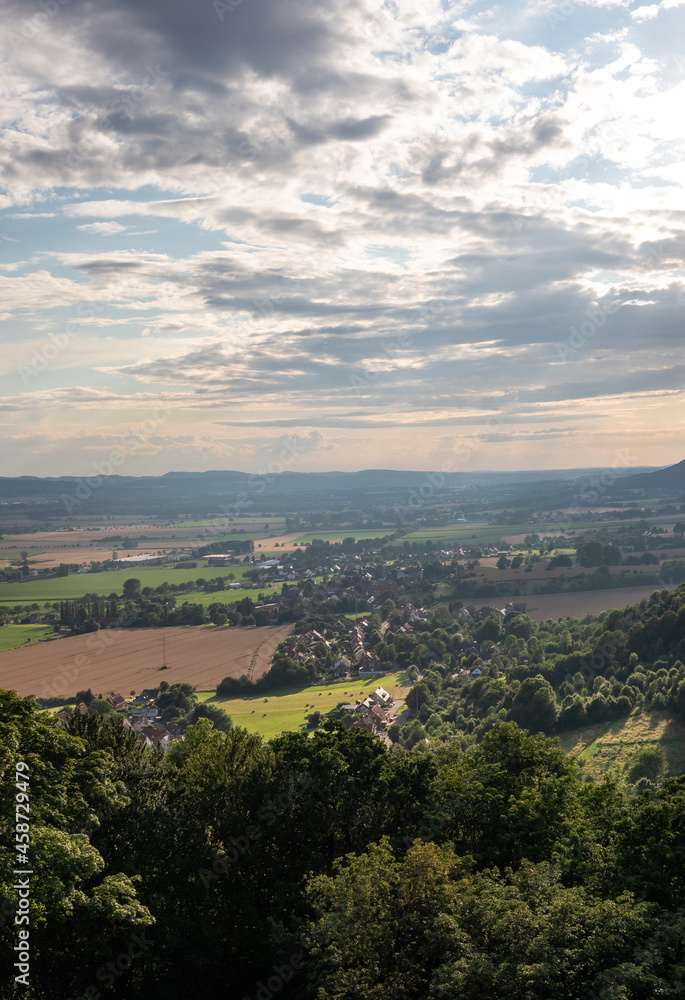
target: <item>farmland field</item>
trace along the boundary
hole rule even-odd
[[[102,630],[98,632],[60,639],[0,653],[0,689],[13,689],[23,696],[33,694],[38,697],[73,696],[77,690],[90,687],[94,693],[118,691],[125,695],[134,690],[157,686],[161,680],[189,682],[202,689],[214,688],[226,676],[240,677],[244,672],[256,679],[268,669],[276,646],[292,631],[293,624],[255,628],[194,626],[159,629]],[[166,645],[166,655],[163,660],[163,635]],[[165,659],[168,670],[160,671]]]
[[[347,538],[351,537],[357,540],[362,539],[377,538],[386,538],[393,534],[395,529],[387,527],[386,528],[370,529],[343,529],[328,531],[324,530],[318,531],[313,531],[306,534],[295,536],[294,542],[299,544],[310,543],[315,539],[332,542],[340,542]]]
[[[0,652],[8,650],[18,649],[42,640],[53,634],[53,629],[51,626],[39,625],[6,625],[0,628]]]
[[[250,732],[258,733],[268,739],[279,735],[283,731],[296,731],[306,728],[307,716],[318,709],[324,714],[341,702],[354,702],[358,697],[362,700],[380,685],[396,699],[403,699],[410,686],[405,673],[397,673],[337,682],[327,685],[314,685],[298,689],[281,688],[262,694],[253,694],[247,697],[226,699],[218,698],[213,691],[200,692],[200,700],[215,704],[224,709],[231,717],[235,725],[244,727]]]
[[[452,541],[467,544],[491,544],[502,539],[514,542],[522,542],[524,537],[529,534],[547,535],[603,529],[620,525],[629,525],[637,523],[640,519],[638,514],[634,521],[628,520],[617,522],[572,522],[560,524],[539,524],[499,525],[486,522],[470,522],[434,527],[420,528],[407,535],[403,536],[402,541],[428,541],[445,542]],[[650,524],[665,526],[674,524],[674,517],[657,517],[644,518]]]
[[[581,618],[588,614],[600,614],[612,609],[622,609],[650,596],[657,589],[653,586],[642,586],[555,594],[537,595],[511,599],[525,601],[527,605],[526,612],[535,622],[539,623],[549,618],[555,619],[568,617]],[[497,598],[498,601],[506,602],[507,598]]]
[[[610,770],[619,778],[625,778],[635,756],[641,749],[658,745],[664,750],[668,765],[667,776],[681,775],[685,769],[685,726],[666,711],[637,711],[625,718],[611,722],[598,724],[562,734],[560,738],[560,745],[565,752],[576,755],[581,767],[581,772],[599,780]]]
[[[199,561],[196,569],[180,569],[175,564],[151,567],[130,565],[117,570],[76,574],[44,580],[36,579],[0,584],[0,603],[23,604],[38,601],[55,601],[80,597],[90,592],[106,596],[112,593],[121,593],[125,580],[132,578],[140,580],[141,586],[155,588],[165,582],[177,584],[203,578],[208,580],[233,575],[236,581],[243,579],[245,571],[255,567],[239,565],[223,567],[208,567]]]

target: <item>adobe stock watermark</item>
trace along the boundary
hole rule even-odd
[[[15,958],[14,967],[17,971],[15,982],[29,987],[30,963],[30,877],[33,873],[29,867],[30,863],[28,855],[30,838],[29,766],[25,761],[18,761],[15,766],[15,867],[12,874],[18,877],[13,887],[17,893],[17,899],[14,923],[18,928],[18,941],[14,946]]]
[[[27,365],[21,365],[17,367],[17,371],[21,378],[24,385],[27,386],[31,380],[46,370],[50,363],[78,337],[81,331],[81,320],[97,317],[102,311],[102,307],[98,304],[89,304],[82,302],[76,308],[77,319],[71,319],[65,325],[61,333],[48,333],[48,340],[39,347],[33,348],[31,363]]]
[[[145,66],[145,73],[139,84],[128,90],[121,92],[109,105],[105,119],[96,127],[96,133],[103,133],[112,128],[116,118],[124,119],[130,117],[132,113],[144,99],[147,94],[158,85],[160,81],[169,77],[170,73],[162,69],[159,64]],[[69,169],[74,169],[86,160],[93,150],[91,145],[92,135],[76,144],[70,151],[60,165]]]
[[[604,493],[633,467],[633,457],[628,449],[622,449],[617,452],[611,467],[591,478],[581,491],[580,498],[584,503],[593,503],[598,501]]]
[[[269,462],[267,468],[251,475],[246,485],[251,492],[243,491],[237,494],[236,499],[232,504],[222,505],[221,510],[226,516],[236,516],[254,504],[253,496],[263,496],[275,477],[284,471],[298,457],[305,454],[310,450],[307,437],[303,438],[296,434],[286,439],[281,445],[278,457]],[[206,533],[219,534],[223,533],[221,528],[207,527]]]
[[[52,19],[56,17],[62,7],[66,6],[71,0],[39,0],[35,5],[37,9],[32,15],[23,19],[19,32],[9,31],[5,36],[16,52],[26,43],[35,39],[36,35],[44,29]]]
[[[93,658],[100,655],[113,644],[117,641],[118,631],[109,629],[101,629],[88,635],[85,644],[88,649],[88,654],[79,654],[75,656],[72,666],[68,667],[61,665],[51,681],[43,686],[39,698],[44,699],[59,697],[66,697],[69,691],[76,691],[77,679],[83,670],[90,666]]]
[[[290,955],[288,962],[281,964],[274,964],[272,968],[275,975],[269,977],[265,983],[261,980],[257,981],[255,988],[254,1000],[271,1000],[281,989],[295,977],[296,973],[304,969],[306,962],[304,951]],[[253,1000],[251,996],[246,995],[241,1000]]]
[[[114,959],[109,961],[98,968],[94,978],[108,990],[112,989],[116,985],[118,980],[130,970],[135,961],[143,957],[150,948],[154,946],[155,941],[146,938],[149,929],[144,929],[139,933],[132,934],[125,949]],[[79,994],[69,998],[69,1000],[100,1000],[104,995],[96,986],[89,986]]]
[[[245,0],[228,0],[228,3],[223,0],[213,0],[212,6],[217,15],[219,20],[223,22],[227,14],[233,13]]]
[[[460,294],[461,286],[459,282],[455,282],[452,286],[443,292],[443,297],[434,300],[418,309],[418,322],[426,325],[443,315],[453,302],[447,296]],[[415,336],[415,330],[400,330],[388,344],[383,344],[381,351],[389,362],[395,362],[397,354],[407,349],[411,344]],[[354,389],[357,395],[361,395],[379,379],[383,373],[364,370],[361,374],[355,373],[351,374],[349,383]]]
[[[240,860],[263,835],[265,830],[273,826],[277,819],[287,811],[297,799],[312,783],[312,779],[305,775],[297,780],[297,787],[287,792],[283,792],[268,801],[257,810],[256,817],[258,823],[246,825],[243,833],[227,839],[228,848],[214,854],[211,871],[202,867],[198,872],[198,876],[206,890],[211,883],[227,873],[230,867]]]
[[[607,319],[617,311],[619,303],[613,302],[606,305],[591,307],[585,311],[585,319],[579,324],[577,328],[573,326],[569,327],[570,335],[565,343],[557,342],[555,346],[558,357],[565,362],[570,356],[574,355],[601,329],[606,325]]]
[[[404,521],[406,513],[413,512],[425,506],[435,498],[438,491],[446,486],[446,475],[460,471],[463,463],[448,459],[443,462],[440,471],[425,472],[425,482],[418,487],[410,490],[408,496],[408,503],[394,508],[400,522]],[[466,461],[479,451],[492,429],[503,425],[503,420],[501,416],[494,414],[485,419],[480,430],[467,438],[461,438],[454,443],[452,450],[459,460]]]
[[[160,425],[166,422],[173,411],[169,406],[156,407],[151,417],[132,427],[119,438],[119,442],[109,451],[105,460],[91,463],[95,476],[84,478],[78,477],[74,480],[79,484],[72,494],[62,494],[60,499],[67,513],[72,513],[80,508],[102,485],[105,478],[114,474],[115,470],[121,466],[128,457],[136,453],[145,444]]]
[[[590,656],[581,660],[576,673],[580,673],[586,687],[597,678],[609,663],[613,655],[611,650],[601,642],[594,649]],[[627,632],[630,627],[641,620],[641,616],[630,609],[622,617],[618,623]],[[574,679],[575,675],[567,674],[564,680],[575,687]]]

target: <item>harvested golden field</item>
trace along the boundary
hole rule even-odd
[[[555,619],[569,617],[581,618],[588,614],[600,614],[611,609],[621,609],[635,604],[661,587],[647,586],[554,594],[536,595],[510,599],[527,602],[527,614],[538,623],[550,618]],[[505,603],[508,598],[497,598]]]
[[[58,550],[47,550],[29,554],[31,569],[41,569],[58,567],[61,563],[74,564],[97,562],[103,562],[111,560],[115,546],[104,548],[89,547]],[[131,555],[148,554],[155,557],[160,550],[154,547],[143,547],[130,550]],[[120,556],[129,555],[129,550],[124,548],[117,550]]]
[[[129,692],[157,686],[161,680],[192,683],[200,690],[211,690],[226,676],[238,677],[245,673],[256,679],[266,672],[277,645],[292,631],[293,624],[279,626],[236,628],[216,626],[191,626],[160,629],[117,629],[54,640],[0,653],[0,689],[16,690],[21,696],[54,697],[72,697],[77,690],[91,688],[94,694],[117,691],[127,697]],[[166,662],[167,670],[159,670]]]
[[[263,538],[260,542],[260,547],[268,552],[272,552],[276,555],[278,555],[276,548],[292,550],[298,547],[292,543],[301,536],[303,532],[299,531],[294,533],[286,534],[270,538]],[[257,541],[254,545],[257,546]]]

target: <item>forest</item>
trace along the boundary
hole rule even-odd
[[[645,762],[625,783],[608,773],[601,781],[587,780],[554,736],[572,722],[624,714],[636,706],[660,707],[682,717],[685,710],[685,588],[659,592],[631,610],[538,626],[517,612],[466,623],[438,608],[409,635],[388,639],[394,611],[384,608],[388,629],[377,637],[415,667],[418,716],[389,746],[363,730],[329,719],[312,734],[290,732],[268,742],[235,726],[221,732],[201,717],[167,753],[146,749],[115,717],[75,714],[66,729],[14,692],[0,693],[1,818],[0,895],[1,996],[34,1000],[205,998],[317,1000],[482,1000],[622,1000],[681,997],[685,991],[685,781]],[[30,924],[16,924],[21,884],[30,891]],[[30,977],[17,983],[16,948],[29,955]]]

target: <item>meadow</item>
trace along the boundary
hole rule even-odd
[[[685,725],[665,711],[644,711],[636,710],[627,717],[609,723],[601,723],[565,733],[560,736],[560,745],[564,751],[577,757],[581,770],[581,777],[586,775],[600,782],[606,773],[624,781],[637,753],[646,747],[659,746],[663,749],[668,764],[667,777],[674,777],[685,772]]]
[[[52,626],[38,625],[5,625],[0,628],[0,652],[21,648],[41,641],[54,634]]]
[[[124,582],[130,578],[139,579],[142,587],[156,588],[165,582],[177,584],[203,578],[207,580],[233,575],[236,581],[243,579],[246,571],[255,567],[240,565],[221,567],[210,567],[197,559],[198,564],[196,569],[179,569],[176,564],[152,567],[129,565],[116,570],[87,573],[77,573],[45,580],[35,579],[0,584],[0,604],[25,604],[37,601],[56,601],[76,598],[91,593],[107,596],[112,593],[121,594]],[[185,599],[190,599],[185,595],[180,595]]]
[[[390,693],[395,700],[403,700],[411,685],[404,671],[395,673],[309,686],[297,689],[289,688],[276,689],[265,694],[251,695],[244,698],[218,698],[214,691],[199,692],[198,696],[201,701],[217,705],[228,713],[236,726],[240,726],[251,732],[257,733],[268,739],[278,736],[281,732],[306,730],[308,715],[317,710],[325,714],[340,703],[353,703],[358,699],[362,700],[380,686]]]

